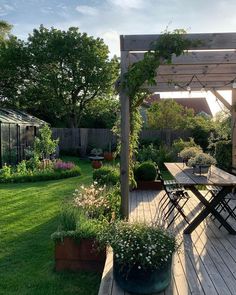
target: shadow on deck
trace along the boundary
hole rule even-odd
[[[185,221],[181,218],[177,219],[173,224],[171,229],[175,231],[180,246],[173,258],[172,279],[170,287],[158,295],[185,295],[189,294],[222,295],[236,295],[236,236],[229,235],[223,228],[219,229],[217,221],[212,221],[209,216],[205,221],[201,223],[191,235],[184,235],[183,230],[187,225]],[[130,221],[136,221],[155,222],[162,223],[162,218],[160,214],[160,200],[165,191],[133,191],[130,196]],[[99,293],[99,295],[128,295],[128,293],[121,290],[113,279],[112,272],[112,254],[111,250],[108,254]],[[201,206],[195,196],[189,192],[190,198],[185,207],[185,211],[190,221],[201,208]]]

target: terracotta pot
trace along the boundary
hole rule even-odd
[[[98,169],[101,168],[102,164],[102,161],[97,160],[93,160],[92,162],[92,166],[94,169]]]
[[[76,241],[72,238],[67,237],[62,241],[56,242],[55,247],[55,267],[56,271],[69,270],[75,271],[84,270],[102,272],[104,267],[106,256],[106,248],[100,249],[97,248],[96,243],[94,239],[83,239],[79,241]]]
[[[114,159],[113,154],[112,152],[104,152],[104,159],[107,161],[112,161]]]
[[[163,189],[163,186],[161,181],[159,180],[155,180],[157,181],[137,181],[137,189],[140,190],[159,190]]]

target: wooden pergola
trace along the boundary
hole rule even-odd
[[[236,168],[236,130],[235,126],[236,120],[236,33],[208,33],[204,34],[187,34],[185,37],[191,40],[201,40],[200,45],[196,48],[189,48],[188,53],[177,57],[173,56],[171,65],[161,65],[157,70],[156,81],[156,85],[151,87],[145,86],[152,92],[187,91],[191,89],[191,91],[197,91],[202,90],[211,91],[217,99],[223,103],[232,113],[232,166]],[[123,89],[120,93],[121,109],[121,181],[122,211],[124,216],[128,218],[129,191],[129,135],[130,131],[129,116],[129,98]],[[158,42],[160,35],[120,35],[121,62],[121,79],[131,65],[139,60],[143,59],[144,53],[151,49],[153,42]],[[221,90],[232,90],[232,107],[218,91]]]

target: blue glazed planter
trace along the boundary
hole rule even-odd
[[[118,285],[125,291],[137,294],[142,294],[144,295],[161,292],[167,288],[170,283],[171,279],[171,271],[172,257],[161,269],[149,271],[148,270],[144,271],[137,268],[136,267],[130,270],[129,273],[127,267],[121,268],[115,260],[113,266],[114,277]],[[128,272],[128,276],[127,273]]]

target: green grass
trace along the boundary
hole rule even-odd
[[[173,178],[173,177],[168,170],[163,170],[165,169],[161,170],[161,174],[164,180],[172,180]]]
[[[82,171],[82,176],[61,180],[19,184],[0,184],[0,293],[5,295],[12,294],[23,295],[28,294],[32,295],[62,294],[93,295],[97,294],[100,281],[100,275],[93,273],[56,273],[54,270],[54,245],[50,238],[51,233],[57,228],[58,220],[58,215],[61,205],[65,199],[70,197],[74,189],[79,185],[90,183],[92,178],[92,170],[88,162],[77,161]],[[67,157],[66,160],[75,160]]]

